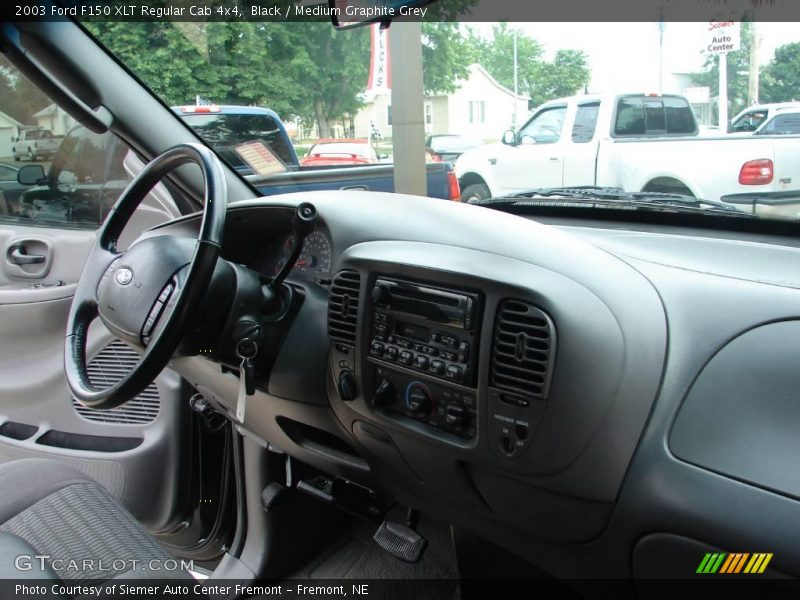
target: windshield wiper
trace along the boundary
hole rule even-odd
[[[755,216],[725,202],[703,199],[688,195],[662,192],[627,192],[619,188],[591,186],[576,186],[570,187],[542,188],[519,193],[513,195],[482,200],[474,200],[469,203],[497,208],[516,206],[545,206],[594,208],[639,209],[669,211],[706,212],[735,216],[752,217]]]

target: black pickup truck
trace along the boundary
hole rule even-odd
[[[220,107],[220,112],[181,114],[186,122],[264,196],[291,192],[325,190],[394,191],[394,165],[389,163],[361,166],[329,167],[301,167],[295,150],[279,118],[269,108],[237,107]],[[79,126],[69,132],[61,144],[47,173],[41,173],[41,183],[24,191],[15,205],[7,213],[44,224],[49,221],[84,228],[99,225],[130,179],[123,165],[129,147],[110,133],[99,135]],[[427,167],[428,195],[436,199],[460,200],[460,191],[451,163],[429,163]],[[234,149],[242,144],[261,141],[280,162],[282,170],[267,175],[255,173]]]

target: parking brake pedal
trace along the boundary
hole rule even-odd
[[[409,509],[405,524],[394,521],[388,519],[384,520],[373,536],[373,540],[383,549],[395,557],[405,562],[412,563],[418,562],[422,556],[427,545],[427,540],[415,530],[420,515],[415,509]]]

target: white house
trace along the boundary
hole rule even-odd
[[[66,135],[74,126],[78,124],[69,114],[53,103],[33,115],[36,125],[43,128],[48,129],[55,135]]]
[[[8,157],[12,156],[12,139],[18,137],[20,128],[24,125],[6,113],[0,112],[0,157]]]
[[[467,78],[458,82],[456,90],[451,93],[425,96],[423,106],[426,134],[461,134],[487,140],[499,140],[504,131],[516,123],[520,124],[527,118],[529,97],[525,95],[518,95],[501,85],[479,64],[473,64],[468,67],[469,74]],[[379,94],[371,97],[354,118],[355,136],[361,138],[368,137],[372,124],[385,137],[391,137],[391,95]]]

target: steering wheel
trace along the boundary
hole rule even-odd
[[[114,408],[137,396],[154,380],[167,364],[191,325],[211,280],[219,256],[226,216],[227,194],[223,170],[218,158],[208,147],[197,144],[181,144],[171,148],[148,163],[126,188],[106,218],[91,249],[78,282],[68,319],[64,353],[66,378],[72,394],[84,406],[96,409]],[[149,236],[135,243],[125,253],[117,250],[120,235],[136,209],[152,188],[172,170],[187,163],[194,163],[201,169],[204,182],[204,214],[197,239],[174,235]],[[86,359],[87,336],[90,324],[97,315],[115,336],[144,350],[138,363],[116,383],[99,389],[89,381]]]

